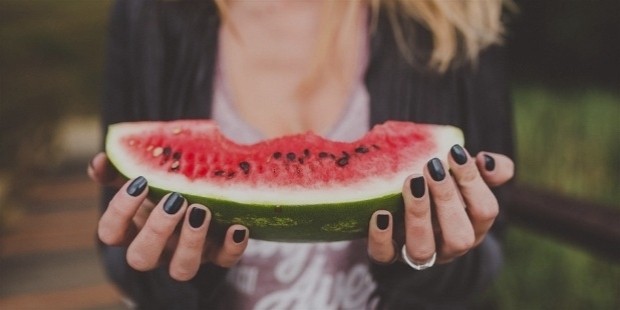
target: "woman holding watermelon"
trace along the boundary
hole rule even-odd
[[[468,298],[484,289],[498,272],[502,254],[498,240],[499,202],[490,188],[506,183],[513,176],[510,101],[501,50],[495,45],[501,40],[501,0],[458,1],[429,0],[307,1],[198,0],[192,1],[121,0],[115,4],[111,17],[103,117],[104,126],[123,121],[213,118],[228,136],[240,142],[251,142],[270,137],[312,130],[332,139],[353,140],[364,134],[370,126],[390,119],[453,125],[463,129],[469,150],[457,145],[451,149],[446,163],[436,159],[429,161],[422,175],[412,175],[404,181],[405,223],[394,223],[389,211],[377,211],[370,220],[368,239],[337,243],[287,244],[250,240],[248,228],[233,224],[222,241],[207,237],[207,228],[211,215],[207,206],[189,205],[182,196],[172,192],[157,203],[146,199],[147,180],[139,177],[123,184],[102,152],[94,157],[88,170],[93,180],[105,186],[102,216],[98,228],[102,255],[110,276],[134,306],[147,309],[265,308],[276,309],[457,308],[466,306]],[[404,224],[404,231],[394,230]]]

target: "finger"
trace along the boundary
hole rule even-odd
[[[428,181],[428,186],[431,197],[436,209],[437,218],[441,231],[441,240],[440,251],[438,251],[438,262],[444,262],[449,261],[467,252],[473,245],[475,240],[473,229],[467,214],[455,183],[451,176],[447,175],[442,163],[439,159],[435,158],[428,162],[424,170],[425,179]]]
[[[469,215],[474,231],[475,237],[475,244],[481,242],[483,238],[491,227],[497,216],[499,211],[498,203],[496,198],[481,176],[475,159],[471,158],[465,149],[458,145],[451,147],[449,162],[453,176],[458,186],[466,205],[466,210]]]
[[[137,229],[140,230],[144,227],[145,224],[152,211],[155,209],[156,205],[147,198],[144,201],[133,218],[133,222]]]
[[[105,153],[101,152],[93,157],[89,163],[87,170],[89,177],[94,181],[102,185],[110,186],[121,187],[125,180],[118,172],[109,161]]]
[[[476,163],[485,182],[491,187],[495,187],[503,184],[510,180],[514,175],[514,163],[510,158],[504,155],[495,153],[485,152],[477,153],[476,159]]]
[[[179,193],[172,193],[165,196],[154,209],[143,227],[129,246],[127,250],[127,262],[133,268],[140,271],[150,270],[156,267],[160,257],[165,247],[168,240],[183,217],[187,204],[184,198]]]
[[[213,263],[221,267],[228,268],[236,264],[247,247],[248,231],[244,226],[236,224],[230,227],[227,231],[223,245],[215,255]]]
[[[200,266],[208,228],[211,216],[207,208],[200,205],[194,204],[189,207],[189,212],[186,212],[185,218],[176,250],[175,250],[170,264],[169,271],[171,277],[179,281],[187,281],[194,277]]]
[[[390,212],[383,210],[378,210],[372,216],[369,225],[368,248],[368,255],[373,261],[382,264],[388,264],[394,262],[396,259],[397,255],[392,237],[393,232],[392,217]]]
[[[148,191],[147,180],[143,177],[139,177],[126,182],[111,200],[107,208],[100,218],[98,225],[98,235],[100,240],[107,245],[122,245],[128,243],[136,232],[132,220],[138,209],[145,200]]]
[[[405,204],[405,228],[406,238],[405,242],[408,256],[415,262],[426,262],[432,257],[436,250],[435,240],[432,221],[431,205],[425,178],[421,175],[415,175],[408,178],[403,187],[403,196]]]

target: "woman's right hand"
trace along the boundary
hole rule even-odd
[[[100,185],[120,187],[99,220],[98,227],[98,236],[103,243],[110,246],[127,246],[127,262],[133,268],[140,271],[152,270],[161,264],[169,264],[169,273],[172,278],[181,281],[187,281],[195,276],[201,264],[209,262],[227,269],[237,263],[246,248],[248,240],[248,229],[241,225],[233,225],[227,230],[224,241],[216,241],[206,237],[212,214],[207,207],[197,204],[188,205],[187,201],[177,193],[170,193],[163,197],[156,205],[147,198],[148,189],[147,180],[141,177],[124,182],[109,162],[105,153],[98,153],[91,161],[88,170],[89,177]]]

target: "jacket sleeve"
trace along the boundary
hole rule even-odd
[[[480,245],[461,257],[448,264],[438,265],[423,271],[417,271],[402,263],[385,266],[372,264],[371,269],[378,284],[377,294],[381,297],[380,305],[387,309],[420,309],[438,307],[464,306],[470,298],[487,289],[499,273],[503,259],[501,245],[501,229],[504,225],[501,211],[502,199],[501,191],[494,191],[500,203],[500,215],[496,221],[495,226]],[[460,125],[464,131],[467,148],[473,156],[480,151],[498,152],[513,158],[513,140],[511,102],[501,48],[493,47],[483,52],[479,58],[477,65],[460,70],[448,79],[455,82],[458,96],[459,111],[462,113]]]
[[[102,100],[101,115],[102,130],[104,138],[109,124],[118,122],[139,120],[151,117],[136,92],[141,87],[136,76],[142,76],[145,72],[138,72],[142,66],[135,66],[136,59],[141,59],[141,50],[148,47],[148,42],[142,41],[136,46],[135,36],[139,34],[139,29],[144,28],[140,24],[144,19],[144,11],[153,7],[155,1],[131,0],[116,1],[111,10],[108,28],[104,77],[104,91]],[[131,268],[126,262],[126,247],[112,247],[99,243],[99,252],[108,277],[138,309],[198,309],[211,308],[217,301],[217,293],[228,270],[211,264],[203,264],[193,280],[186,282],[175,281],[169,276],[167,264],[149,272],[139,272]],[[117,189],[105,187],[103,191],[100,211],[104,211]],[[163,70],[160,68],[149,68],[153,70]]]

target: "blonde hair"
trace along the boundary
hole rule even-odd
[[[466,59],[475,60],[481,50],[493,44],[501,43],[504,29],[501,19],[502,11],[504,5],[514,10],[514,5],[511,1],[497,0],[368,0],[375,23],[380,9],[385,9],[391,21],[399,47],[408,59],[410,50],[403,35],[402,29],[398,23],[398,14],[413,18],[430,31],[433,41],[432,51],[429,65],[441,71],[445,71],[456,58],[460,50],[464,51]],[[355,12],[354,8],[359,0],[327,0],[325,4],[325,21],[321,36],[317,46],[317,57],[318,63],[323,63],[333,42],[338,39],[338,29],[355,23]],[[214,0],[223,16],[227,15],[226,0]],[[333,12],[343,12],[337,9],[345,4],[345,18]]]
[[[315,56],[310,62],[307,77],[299,86],[299,94],[303,96],[313,91],[326,68],[336,66],[341,57],[348,57],[357,51],[343,51],[338,49],[341,44],[355,40],[355,36],[342,35],[351,33],[351,27],[356,27],[359,16],[358,4],[364,1],[370,6],[371,24],[375,28],[381,9],[385,11],[391,23],[399,50],[408,62],[414,63],[413,49],[404,34],[404,24],[400,24],[401,19],[412,19],[430,31],[432,38],[432,50],[427,65],[438,72],[444,72],[460,59],[466,59],[474,63],[480,51],[493,44],[501,43],[504,29],[501,19],[503,6],[512,4],[511,0],[349,0],[325,0],[324,5],[319,39],[316,45]],[[228,17],[228,0],[214,0],[224,20]]]
[[[442,72],[448,69],[450,65],[459,55],[462,50],[468,60],[475,61],[480,51],[493,44],[501,43],[504,29],[501,19],[502,11],[504,4],[512,8],[512,3],[499,0],[371,0],[371,7],[376,15],[381,6],[385,7],[390,20],[394,26],[395,35],[400,49],[404,52],[405,57],[410,58],[409,48],[406,44],[401,27],[397,26],[398,14],[413,18],[430,31],[433,41],[431,56],[429,65]]]

